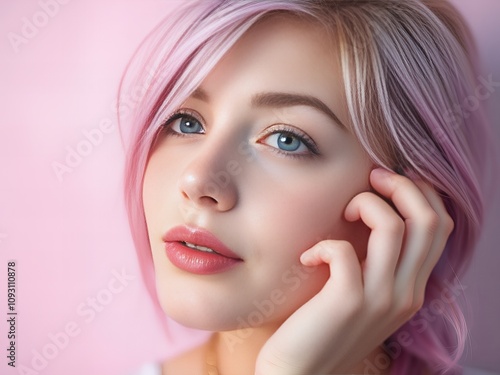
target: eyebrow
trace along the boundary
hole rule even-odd
[[[298,106],[306,106],[314,108],[324,113],[340,126],[346,130],[345,126],[340,120],[336,114],[322,101],[314,96],[299,94],[276,92],[265,92],[254,95],[251,100],[251,105],[254,107],[274,107],[278,108]],[[191,97],[205,102],[209,102],[209,96],[206,91],[201,88],[198,88],[192,93]]]

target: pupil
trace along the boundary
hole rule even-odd
[[[286,133],[283,133],[279,135],[278,140],[278,147],[283,150],[290,152],[292,152],[298,150],[301,144],[300,140],[294,136]]]

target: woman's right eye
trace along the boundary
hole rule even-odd
[[[179,115],[174,115],[174,117],[168,120],[166,124],[171,132],[179,134],[204,134],[205,130],[202,125],[200,121],[198,121],[195,117],[185,114],[177,114]]]

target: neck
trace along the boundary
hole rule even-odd
[[[217,333],[212,343],[212,356],[219,375],[235,374],[242,375],[254,375],[256,360],[261,348],[277,329],[280,325],[274,326],[273,325],[263,327],[242,329],[233,331],[226,331]],[[367,367],[376,362],[377,356],[384,355],[382,348],[378,347],[373,351],[349,372],[353,374],[362,374],[366,373]],[[389,368],[385,368],[376,373],[382,375],[388,373]]]
[[[240,329],[232,331],[219,332],[213,346],[216,356],[217,366],[219,371],[219,375],[231,374],[246,375],[254,375],[255,371],[255,363],[261,348],[277,329],[279,326],[268,325],[263,327]]]

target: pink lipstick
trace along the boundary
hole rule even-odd
[[[233,252],[211,233],[204,229],[185,226],[177,226],[168,231],[162,238],[165,243],[166,255],[173,265],[185,271],[196,274],[205,275],[219,273],[228,270],[243,261],[238,255]]]

